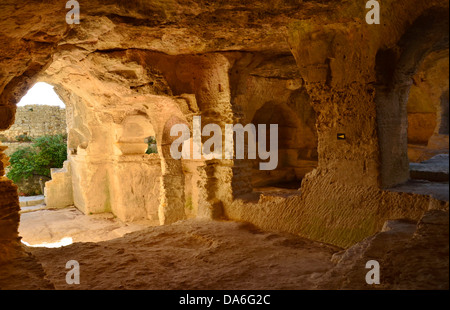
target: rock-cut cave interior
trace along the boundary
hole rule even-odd
[[[303,1],[115,0],[67,1],[80,6],[79,20],[73,23],[63,0],[1,0],[0,9],[0,135],[7,132],[19,118],[17,103],[39,81],[51,85],[66,107],[67,159],[45,183],[45,201],[38,209],[23,208],[17,185],[6,175],[10,165],[7,143],[0,142],[0,289],[141,289],[170,290],[283,289],[295,290],[346,289],[381,290],[416,289],[449,290],[449,198],[448,178],[449,120],[449,0],[379,0],[379,23],[367,23],[365,1]],[[243,156],[208,156],[174,158],[173,145],[182,138],[172,133],[175,125],[186,127],[189,134],[180,147],[192,154],[218,132],[219,155],[226,153],[227,126],[241,124],[243,129],[254,127],[254,137],[264,137],[252,145],[250,130],[230,138],[233,146],[243,137]],[[250,156],[252,146],[269,148],[272,136],[277,138],[276,169],[260,169],[270,159]],[[81,282],[74,285],[66,280],[66,262],[76,260],[81,268]],[[376,260],[382,268],[380,283],[367,283],[367,261]],[[198,135],[194,121],[216,130]],[[35,245],[67,240],[71,241],[56,248]]]

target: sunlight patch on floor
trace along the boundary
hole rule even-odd
[[[67,246],[73,243],[73,239],[70,237],[65,237],[60,240],[60,241],[52,243],[46,243],[36,244],[32,245],[25,241],[21,240],[22,243],[30,247],[36,247],[55,248],[59,248],[65,246]]]

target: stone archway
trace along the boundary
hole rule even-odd
[[[439,9],[431,9],[420,16],[398,42],[399,49],[379,50],[376,56],[376,65],[377,79],[375,100],[377,108],[377,120],[381,159],[381,172],[380,183],[382,188],[388,188],[406,182],[409,178],[409,163],[407,151],[407,102],[412,82],[412,77],[425,57],[431,52],[448,48],[448,14]]]
[[[448,110],[448,98],[446,103],[445,97],[446,89],[448,92],[449,82],[448,74],[449,70],[449,50],[445,49],[429,53],[425,58],[412,78],[413,82],[410,91],[407,104],[408,122],[408,155],[410,162],[422,162],[442,153],[448,153],[448,136],[440,132],[442,123],[445,133],[445,124],[448,123],[448,113],[446,118],[446,108]]]

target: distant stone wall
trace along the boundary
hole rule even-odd
[[[66,134],[66,110],[57,106],[37,105],[28,105],[26,106],[17,108],[15,123],[11,127],[9,130],[0,133],[0,140],[7,141],[16,141],[16,136],[25,135],[31,138],[34,138],[46,135]]]

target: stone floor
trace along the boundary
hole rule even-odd
[[[449,154],[439,154],[428,160],[420,163],[410,163],[410,169],[411,179],[407,182],[389,189],[391,191],[413,193],[425,195],[429,195],[441,201],[449,201]]]
[[[432,182],[425,180],[410,180],[405,183],[389,189],[389,191],[412,193],[432,196],[432,197],[442,201],[449,201],[449,182]]]
[[[70,289],[311,289],[314,285],[314,280],[332,267],[331,256],[342,249],[295,236],[261,231],[251,225],[242,223],[195,220],[188,220],[165,226],[145,227],[141,224],[126,225],[107,215],[86,216],[74,208],[68,208],[57,210],[41,210],[21,214],[20,234],[27,243],[34,244],[40,243],[39,247],[26,247],[35,259],[28,258],[15,262],[14,268],[22,268],[25,263],[41,264],[51,285],[42,281],[43,288]],[[65,263],[70,260],[76,260],[80,263],[82,281],[78,287],[70,286],[65,283]],[[75,243],[57,248],[42,247],[70,235]],[[15,269],[16,276],[20,276]],[[33,274],[38,271],[33,269]]]

